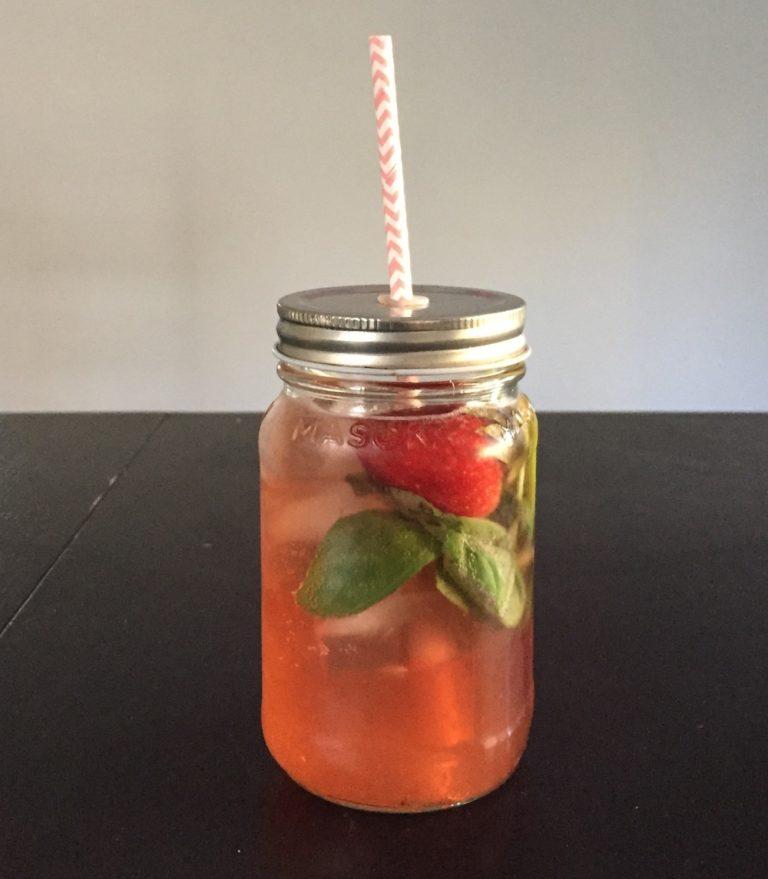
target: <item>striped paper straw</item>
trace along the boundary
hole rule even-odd
[[[426,297],[414,296],[412,284],[410,253],[405,198],[392,42],[391,35],[374,35],[369,38],[371,66],[385,225],[389,284],[390,292],[379,297],[379,301],[383,304],[406,310],[424,307],[429,303]]]

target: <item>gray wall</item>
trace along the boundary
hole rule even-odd
[[[251,409],[264,407],[276,388],[271,355],[275,299],[283,292],[319,285],[376,281],[384,278],[384,254],[366,41],[370,31],[394,34],[415,279],[430,283],[469,284],[516,291],[529,300],[532,358],[526,385],[541,409],[768,409],[768,158],[768,5],[765,1],[469,2],[222,0],[0,2],[0,409]]]

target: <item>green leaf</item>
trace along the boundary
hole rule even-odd
[[[488,519],[457,516],[443,513],[417,495],[398,489],[388,489],[389,493],[403,515],[417,522],[441,543],[441,561],[436,584],[439,591],[456,605],[480,615],[489,616],[508,627],[515,627],[522,619],[526,606],[526,592],[524,582],[517,567],[509,530],[498,523]]]
[[[366,510],[338,520],[330,529],[321,543],[296,597],[298,604],[310,613],[320,616],[345,616],[361,612],[386,597],[438,556],[437,542],[419,527],[397,514],[374,510]]]
[[[388,487],[387,492],[391,497],[402,515],[422,526],[426,531],[438,540],[444,539],[449,528],[458,526],[461,517],[443,513],[419,495],[400,489]]]
[[[443,543],[443,569],[451,583],[470,606],[495,619],[506,627],[514,627],[520,623],[526,608],[526,593],[524,581],[517,567],[511,549],[487,529],[474,528],[465,530],[452,530]],[[504,540],[509,541],[505,533]]]
[[[477,613],[476,609],[472,607],[468,601],[450,579],[443,569],[442,564],[438,564],[436,571],[436,587],[442,595],[465,612],[470,613]]]
[[[509,549],[509,534],[507,529],[498,523],[489,519],[462,517],[452,517],[458,521],[458,527],[454,525],[452,530],[457,530],[472,540],[495,547],[503,549]]]

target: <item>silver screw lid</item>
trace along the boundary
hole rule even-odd
[[[423,373],[507,368],[523,362],[530,353],[524,335],[525,301],[515,295],[479,289],[422,285],[414,285],[414,292],[429,299],[428,305],[412,311],[387,307],[379,303],[379,297],[388,291],[378,284],[314,289],[290,294],[279,299],[276,353],[280,359],[319,368],[384,373]]]

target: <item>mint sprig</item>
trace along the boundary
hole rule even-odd
[[[492,618],[506,627],[514,627],[520,623],[526,608],[526,592],[524,580],[517,567],[509,532],[501,525],[488,519],[464,517],[443,513],[417,495],[398,489],[389,489],[390,494],[403,515],[418,523],[439,541],[441,550],[437,587],[448,600],[478,615]]]
[[[437,559],[436,586],[444,597],[465,611],[479,617],[492,619],[506,627],[518,626],[526,610],[526,587],[517,566],[509,532],[501,525],[488,519],[464,517],[444,513],[419,496],[400,489],[388,488],[387,492],[396,504],[397,512],[366,510],[338,520],[330,529],[321,543],[296,597],[300,607],[318,616],[346,616],[361,612],[389,595],[426,565]]]

